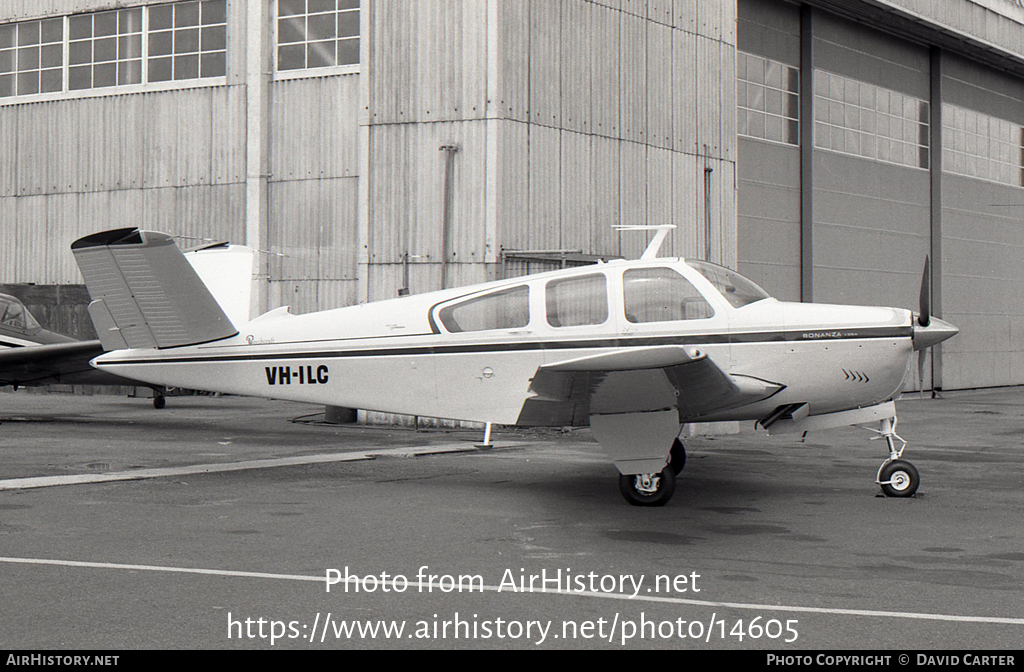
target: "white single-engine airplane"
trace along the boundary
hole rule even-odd
[[[888,496],[912,496],[920,481],[915,467],[900,458],[906,444],[895,432],[895,398],[911,365],[912,354],[958,334],[956,327],[930,316],[927,264],[920,314],[906,309],[779,302],[740,274],[710,263],[657,257],[669,227],[659,229],[641,260],[604,263],[296,316],[283,307],[242,324],[233,324],[168,235],[134,229],[107,231],[80,239],[71,246],[93,300],[89,310],[107,353],[92,361],[101,370],[162,385],[404,414],[523,426],[587,426],[620,470],[620,491],[632,505],[664,505],[670,498],[686,455],[679,438],[684,423],[751,420],[773,433],[877,423],[890,452],[876,479]]]

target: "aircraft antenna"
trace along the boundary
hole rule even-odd
[[[661,247],[670,232],[678,227],[674,225],[618,225],[613,228],[619,231],[655,231],[657,232],[641,257],[641,260],[657,259]]]
[[[207,238],[179,235],[172,235],[171,238],[175,239],[200,241],[202,244],[197,247],[184,249],[181,251],[186,253],[202,251],[222,247],[227,247],[232,244],[228,241],[219,239]],[[285,254],[268,250],[249,248],[257,253],[270,256],[283,257],[288,257]]]

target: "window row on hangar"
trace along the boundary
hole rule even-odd
[[[109,87],[172,83],[225,77],[227,57],[227,0],[188,0],[38,19],[0,25],[0,98],[79,91]],[[273,34],[275,72],[290,73],[326,68],[359,69],[359,0],[277,0]]]
[[[227,29],[226,0],[188,0],[84,13],[0,25],[0,99],[111,87],[194,81],[226,76]],[[818,68],[814,73],[814,147],[913,168],[930,169],[929,102],[916,96]],[[359,69],[359,0],[277,0],[273,34],[275,73],[292,73],[325,68]],[[1024,127],[1007,120],[944,102],[942,169],[950,173],[1024,187]],[[797,146],[800,135],[800,68],[771,58],[741,51],[737,55],[738,135]]]
[[[817,148],[922,170],[930,169],[930,102],[916,96],[820,69],[814,69],[814,144]],[[946,172],[1020,187],[1024,185],[1024,127],[1011,121],[949,103],[943,103],[943,145],[942,168]],[[740,136],[798,146],[800,135],[800,68],[758,55],[740,52],[737,56],[737,82],[738,132]]]

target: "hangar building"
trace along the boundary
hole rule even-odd
[[[287,305],[304,312],[640,252],[646,240],[612,230],[615,224],[676,224],[669,252],[737,267],[780,298],[915,307],[924,258],[933,257],[935,311],[963,329],[934,359],[924,384],[952,388],[1024,384],[1024,235],[1024,8],[1013,0],[474,0],[6,0],[0,6],[0,282],[54,328],[86,336],[85,295],[68,246],[77,237],[107,228],[137,226],[180,235],[183,247],[225,239],[261,249],[259,307]]]

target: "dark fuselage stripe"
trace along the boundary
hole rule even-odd
[[[270,361],[454,354],[567,350],[685,345],[699,346],[706,345],[751,344],[781,342],[828,342],[873,339],[908,338],[912,336],[912,328],[908,326],[860,329],[759,332],[732,334],[699,334],[686,336],[628,337],[609,339],[446,345],[319,351],[301,353],[233,354],[174,357],[111,360],[103,363],[109,365],[184,363],[204,363],[246,361]]]

